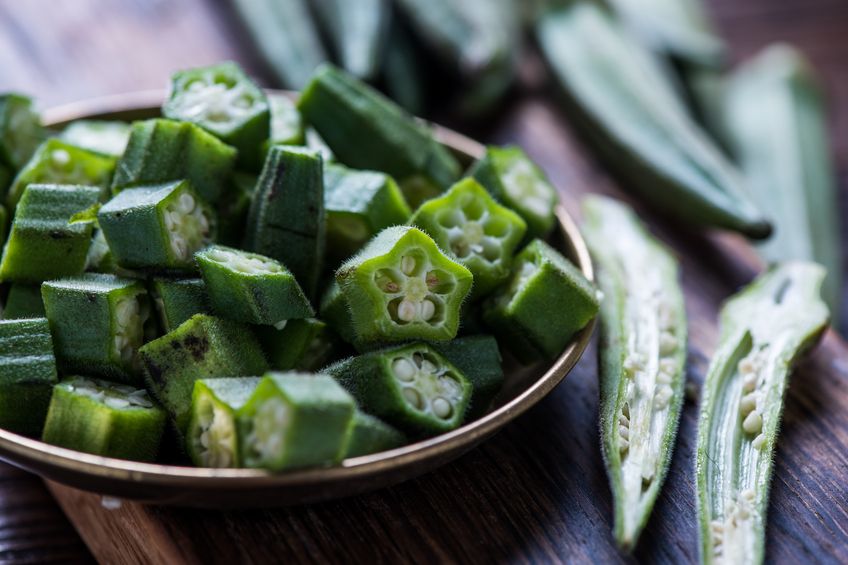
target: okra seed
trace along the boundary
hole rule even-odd
[[[194,197],[188,193],[184,193],[180,195],[178,203],[178,210],[184,214],[188,214],[194,210],[196,203]]]
[[[421,370],[426,373],[435,374],[438,370],[437,366],[427,359],[423,359],[420,366]]]
[[[398,318],[403,321],[410,322],[414,320],[417,310],[416,305],[412,302],[404,298],[400,303],[398,307]]]
[[[428,321],[432,319],[435,313],[435,305],[429,300],[425,300],[421,302],[421,318],[426,321]]]
[[[130,402],[122,398],[118,397],[106,397],[103,402],[108,406],[112,408],[118,408],[116,409],[126,408],[130,406]]]
[[[392,369],[396,377],[400,380],[406,382],[411,382],[414,378],[416,372],[416,368],[410,360],[403,358],[398,358],[393,361],[392,365]]]
[[[675,351],[677,347],[677,341],[672,333],[664,331],[660,335],[659,346],[661,355],[669,355]]]
[[[756,387],[757,379],[757,374],[753,373],[746,376],[743,383],[743,389],[745,392],[749,392],[753,391]]]
[[[742,425],[744,431],[749,434],[754,434],[759,433],[762,429],[762,417],[758,411],[754,410],[748,414],[745,418]]]
[[[759,433],[752,442],[752,446],[756,449],[762,449],[765,445],[766,441],[765,434]]]
[[[756,368],[754,362],[750,357],[746,357],[741,360],[738,365],[738,371],[744,375],[748,375],[756,372]]]
[[[54,164],[61,166],[67,165],[71,159],[69,152],[64,149],[56,149],[51,154],[51,158]]]
[[[275,329],[279,331],[283,330],[286,327],[288,320],[282,320],[274,324]]]
[[[668,404],[673,395],[673,391],[671,387],[666,384],[662,384],[658,389],[655,398],[655,407],[659,409],[665,408]]]
[[[677,367],[677,361],[673,359],[664,359],[659,360],[659,368],[660,372],[665,373],[672,376],[675,372]]]
[[[625,426],[620,426],[619,429],[619,436],[623,438],[629,440],[629,428]]]
[[[432,401],[432,407],[434,414],[438,417],[443,419],[447,419],[451,416],[452,412],[452,407],[450,403],[444,398],[438,397]]]
[[[409,404],[415,408],[419,410],[423,408],[423,399],[418,391],[411,387],[406,387],[408,388],[404,388],[402,393],[404,397]]]
[[[742,413],[743,417],[748,415],[752,411],[756,408],[757,394],[752,392],[743,396],[740,402],[740,412]]]
[[[414,257],[408,255],[401,258],[401,269],[404,274],[408,275],[412,275],[414,271],[416,266],[416,262]]]
[[[174,238],[171,242],[171,247],[173,252],[178,258],[183,259],[187,256],[188,249],[185,241],[180,238]]]

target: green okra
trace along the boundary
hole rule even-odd
[[[329,376],[321,374],[289,373],[272,372],[265,375],[237,417],[244,465],[278,471],[297,468],[334,465],[341,461],[349,435],[356,406],[354,399]]]
[[[487,335],[472,335],[445,342],[434,342],[430,344],[433,349],[440,354],[458,369],[468,380],[472,386],[472,393],[466,416],[466,420],[474,419],[485,414],[491,406],[493,400],[502,388],[505,380],[502,364],[502,359],[497,341],[494,337]]]
[[[50,444],[91,454],[136,461],[148,462],[156,459],[165,428],[166,413],[153,402],[145,390],[81,376],[72,376],[55,385],[41,440]]]
[[[92,238],[90,246],[87,253],[85,265],[85,271],[90,272],[108,273],[117,274],[120,268],[116,263],[104,235],[102,229],[96,229]]]
[[[269,144],[300,145],[305,144],[305,129],[303,120],[294,102],[289,96],[281,94],[268,94],[268,99],[271,116]]]
[[[467,267],[474,277],[474,297],[484,296],[509,277],[513,256],[527,229],[527,225],[521,217],[510,209],[498,204],[476,180],[468,178],[458,182],[444,195],[427,201],[420,206],[409,222],[429,234],[440,247],[450,251],[459,263]]]
[[[719,344],[706,375],[700,406],[696,455],[696,479],[701,562],[763,563],[765,551],[765,530],[769,488],[784,396],[792,366],[801,354],[815,343],[828,325],[828,308],[819,296],[826,270],[814,263],[788,262],[777,265],[726,302],[721,311]]]
[[[112,275],[88,273],[77,277],[48,281],[41,286],[43,302],[50,325],[60,369],[65,373],[84,373],[133,384],[141,382],[137,353],[145,339],[151,314],[148,293],[141,282]]]
[[[196,314],[211,314],[211,308],[205,284],[202,279],[182,279],[158,278],[152,280],[149,285],[149,290],[158,318],[160,326],[165,334],[172,331]]]
[[[460,307],[471,289],[473,277],[468,269],[446,256],[428,235],[415,228],[396,226],[382,231],[361,251],[342,265],[336,273],[336,279],[348,304],[357,340],[364,342],[399,341],[412,339],[447,340],[457,336]]]
[[[235,468],[243,466],[238,434],[238,413],[254,392],[261,379],[257,377],[236,377],[232,378],[204,379],[195,382],[192,397],[191,416],[186,441],[186,449],[194,464],[199,467],[224,468]]]
[[[48,279],[79,274],[84,270],[92,236],[92,222],[71,223],[72,217],[96,204],[100,196],[100,191],[97,187],[31,184],[27,187],[16,210],[10,233],[0,261],[0,279],[4,281],[35,283]]]
[[[409,35],[404,26],[393,22],[388,34],[381,72],[383,89],[386,94],[408,112],[414,115],[422,115],[425,110],[427,93],[426,88],[426,82],[422,55],[419,51],[418,46]]]
[[[280,261],[294,274],[308,296],[312,297],[315,293],[323,262],[326,236],[322,156],[308,149],[290,146],[276,145],[270,148],[256,188],[248,215],[244,248]]]
[[[139,351],[148,390],[158,399],[171,415],[179,432],[184,433],[190,420],[191,399],[195,381],[202,379],[260,375],[269,369],[259,343],[249,327],[240,323],[198,313],[169,333],[144,345]]]
[[[112,190],[115,194],[128,187],[160,184],[187,179],[196,191],[209,203],[215,204],[224,192],[236,160],[237,151],[214,136],[193,123],[162,119],[152,119],[133,123],[127,148],[118,163],[112,184]]]
[[[533,241],[516,257],[510,279],[488,299],[484,311],[484,321],[495,333],[501,344],[507,346],[520,361],[527,363],[540,359],[552,359],[560,355],[573,336],[593,319],[599,309],[599,301],[595,288],[574,265],[549,245],[538,239]]]
[[[322,295],[319,307],[319,316],[341,339],[350,344],[357,344],[357,338],[353,323],[353,319],[348,304],[347,300],[341,289],[341,287],[337,281],[333,280]]]
[[[209,243],[214,232],[214,213],[211,208],[197,193],[188,181],[176,181],[163,184],[125,189],[100,208],[97,216],[99,224],[115,262],[120,266],[129,269],[169,271],[194,270],[194,253]]]
[[[650,52],[632,38],[599,7],[591,3],[579,3],[545,15],[537,26],[538,41],[561,90],[566,106],[600,155],[620,177],[625,188],[631,189],[659,209],[686,222],[734,230],[753,238],[763,238],[769,236],[772,227],[745,195],[740,175],[690,118],[685,107],[667,81]]]
[[[267,327],[256,328],[257,334],[272,370],[277,371],[315,371],[327,365],[336,358],[341,345],[334,331],[323,321],[313,318],[288,320],[282,329]]]
[[[27,162],[47,135],[41,124],[39,115],[33,108],[33,102],[28,96],[12,93],[0,94],[0,165],[7,167],[10,172],[20,170]]]
[[[313,151],[321,155],[324,162],[336,162],[337,160],[331,149],[317,131],[311,127],[306,127],[304,135],[305,140],[304,145]]]
[[[245,238],[247,219],[252,199],[257,183],[258,178],[256,175],[235,171],[232,176],[230,187],[225,198],[222,198],[217,207],[218,216],[216,241],[224,245],[240,246]]]
[[[41,318],[45,316],[44,306],[41,294],[40,286],[21,283],[11,283],[3,310],[3,318],[9,320],[13,319],[32,318]]]
[[[257,169],[261,166],[260,149],[269,136],[271,115],[267,95],[233,62],[224,62],[219,64],[179,71],[172,75],[170,95],[162,107],[163,116],[170,119],[194,123],[217,137],[238,151],[237,163],[241,168]]]
[[[598,271],[598,285],[604,297],[600,310],[600,328],[599,361],[601,381],[600,420],[603,452],[614,500],[614,535],[619,546],[628,551],[634,548],[649,517],[663,483],[670,463],[684,395],[687,336],[686,317],[677,261],[669,251],[646,231],[633,212],[623,204],[608,198],[596,196],[584,200],[584,232]]]
[[[425,194],[431,196],[445,190],[458,180],[461,172],[459,163],[450,152],[435,139],[429,128],[416,121],[397,105],[357,79],[329,65],[323,65],[316,72],[299,99],[299,108],[306,121],[317,130],[341,163],[357,169],[376,170],[387,173],[397,180],[412,206],[417,206]]]
[[[339,381],[353,396],[362,410],[384,420],[388,423],[412,434],[430,436],[453,430],[462,425],[472,393],[472,384],[456,367],[429,345],[422,343],[414,343],[409,345],[368,353],[341,361],[327,368],[325,372]]]
[[[195,258],[205,284],[211,306],[216,313],[223,317],[246,323],[284,327],[288,320],[312,317],[314,311],[302,289],[291,272],[279,262],[264,256],[218,245],[213,245],[197,253]]]
[[[375,417],[357,410],[354,414],[352,426],[344,455],[345,459],[377,453],[400,447],[408,443],[406,436],[398,430]]]
[[[49,324],[43,317],[0,321],[0,428],[13,432],[33,437],[40,437],[54,384],[58,382],[56,364]]]
[[[823,295],[834,313],[838,311],[842,286],[842,268],[836,174],[828,146],[827,117],[822,96],[809,65],[798,51],[784,45],[776,45],[767,49],[737,70],[729,79],[724,101],[725,111],[724,129],[748,182],[746,186],[753,201],[772,218],[777,229],[772,238],[757,247],[761,254],[768,261],[800,260],[817,262],[827,269]]]
[[[524,219],[527,225],[527,236],[531,238],[547,236],[553,228],[556,222],[555,209],[558,199],[556,190],[549,181],[542,170],[517,146],[501,147],[488,146],[483,158],[473,165],[470,174],[491,193],[495,199],[512,209]]]
[[[130,136],[131,126],[126,122],[110,120],[76,120],[67,126],[58,137],[68,143],[97,153],[118,158],[124,153]]]
[[[385,55],[386,37],[389,31],[391,11],[388,0],[312,0],[319,21],[327,33],[342,68],[357,78],[370,81],[376,78],[382,59]]]

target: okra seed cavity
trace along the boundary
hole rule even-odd
[[[209,252],[208,256],[213,260],[227,265],[240,272],[248,274],[259,274],[276,273],[281,272],[282,268],[278,263],[266,260],[257,256],[245,256],[225,249],[215,248]]]
[[[429,262],[423,254],[414,251],[403,255],[397,268],[385,268],[377,270],[373,276],[374,285],[386,295],[387,301],[386,307],[391,319],[400,326],[418,321],[436,325],[443,321],[445,308],[443,300],[439,295],[444,295],[452,291],[455,286],[454,278],[444,271],[429,269]]]
[[[82,377],[76,377],[67,387],[69,391],[102,403],[110,407],[119,409],[132,407],[149,408],[154,406],[146,390]]]
[[[417,351],[410,356],[402,356],[394,358],[391,363],[391,368],[395,378],[401,386],[401,394],[408,404],[416,410],[430,413],[441,419],[447,420],[453,416],[456,405],[461,401],[462,390],[457,380],[446,368],[442,368],[438,361]]]
[[[209,240],[210,232],[210,221],[204,208],[199,205],[195,197],[188,192],[184,192],[166,205],[163,218],[169,236],[171,249],[177,259],[181,261],[186,261]]]
[[[252,429],[247,436],[247,448],[257,455],[261,462],[279,456],[283,446],[284,437],[289,419],[289,412],[288,408],[281,399],[274,397],[265,401],[258,409],[252,421]]]
[[[201,447],[200,458],[204,467],[225,468],[233,465],[234,455],[231,448],[236,432],[233,425],[233,420],[222,410],[211,403],[210,410],[203,412],[200,419],[200,429],[199,442]]]
[[[119,298],[115,304],[113,312],[114,335],[113,340],[114,351],[115,355],[125,362],[130,362],[135,359],[137,350],[142,345],[144,334],[144,326],[150,315],[149,307],[142,292],[133,296]]]

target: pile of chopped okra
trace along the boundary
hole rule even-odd
[[[344,458],[382,451],[454,429],[486,412],[504,382],[500,345],[522,363],[554,360],[600,308],[595,290],[578,269],[544,240],[555,227],[556,190],[518,148],[492,148],[467,170],[425,127],[369,87],[329,65],[318,69],[297,102],[262,91],[232,62],[175,73],[161,117],[132,123],[81,120],[56,133],[43,129],[28,97],[0,96],[0,180],[10,224],[0,266],[0,277],[7,292],[0,330],[0,427],[82,452],[141,461],[156,461],[163,445],[198,466],[267,468],[272,471],[337,464]]]

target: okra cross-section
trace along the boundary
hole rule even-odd
[[[336,378],[356,399],[361,409],[413,434],[429,436],[455,429],[463,422],[472,392],[472,384],[457,368],[430,346],[422,343],[372,352],[342,361],[327,368],[326,372]]]
[[[149,299],[145,288],[141,282],[105,274],[86,274],[78,277],[45,282],[42,286],[42,295],[47,317],[49,321],[60,368],[66,373],[84,373],[129,383],[141,382],[136,352],[145,339],[145,328],[151,315]]]
[[[587,325],[595,316],[600,305],[595,288],[574,265],[549,245],[538,239],[533,241],[516,257],[510,279],[486,302],[483,320],[492,328],[502,345],[506,345],[521,361],[530,363],[541,358],[550,359],[559,356],[575,333]]]
[[[464,179],[456,184],[443,196],[429,200],[422,204],[410,220],[410,224],[415,225],[429,234],[442,249],[450,250],[459,262],[470,270],[474,278],[474,295],[479,297],[488,293],[509,276],[512,259],[518,245],[526,233],[527,225],[519,215],[494,201],[482,186],[473,179]]]
[[[600,311],[601,336],[599,349],[601,381],[600,392],[602,448],[613,493],[615,520],[614,531],[617,543],[627,551],[634,547],[650,515],[669,466],[683,399],[686,352],[686,318],[676,259],[662,245],[647,233],[632,211],[623,204],[603,197],[591,197],[584,201],[584,232],[598,270],[598,285],[604,296]]]
[[[212,237],[214,218],[213,212],[187,181],[177,181],[170,183],[126,189],[121,192],[101,208],[98,214],[98,220],[114,259],[120,266],[130,269],[169,270],[191,270],[194,266],[194,252],[208,244]]]
[[[74,376],[64,379],[55,386],[44,428],[42,440],[50,444],[87,453],[116,458],[145,462],[156,460],[166,423],[166,412],[154,403],[145,390],[81,376]]]
[[[696,479],[701,557],[704,563],[756,564],[764,561],[765,532],[769,487],[784,396],[792,366],[801,354],[814,344],[828,325],[828,308],[819,295],[826,271],[815,263],[791,262],[777,265],[726,302],[721,311],[719,345],[708,370],[704,385],[699,418],[696,458]]]
[[[222,246],[215,245],[197,253],[195,258],[201,272],[213,310],[223,317],[252,324],[284,327],[287,320],[306,318],[314,315],[314,310],[292,274],[279,262],[264,256]]]
[[[391,227],[381,232],[359,253],[342,265],[336,273],[336,278],[349,306],[357,339],[365,342],[415,339],[446,340],[455,337],[458,329],[460,307],[471,288],[473,276],[468,269],[447,257],[428,235],[417,229],[409,227]]]

